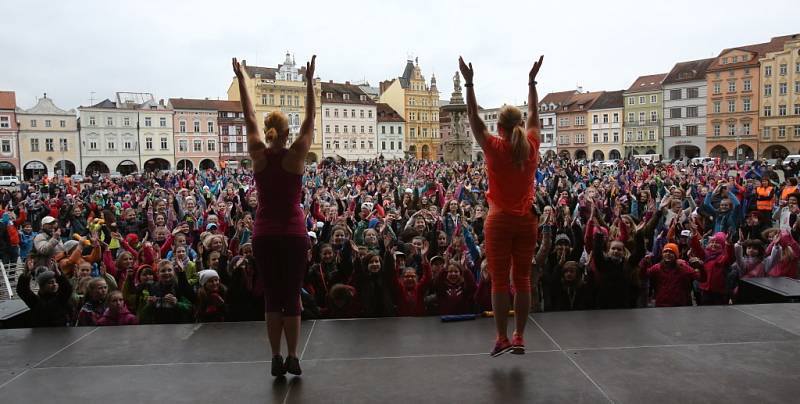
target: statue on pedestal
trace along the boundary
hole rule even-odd
[[[460,93],[461,92],[460,77],[459,73],[457,71],[453,77],[454,88],[454,92]]]

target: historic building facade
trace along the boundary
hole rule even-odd
[[[377,115],[376,104],[370,96],[357,86],[350,83],[335,83],[331,81],[322,83],[322,96],[323,157],[339,157],[348,160],[366,160],[376,158],[378,154],[377,129]]]
[[[29,179],[46,175],[64,175],[69,176],[77,173],[80,162],[80,154],[76,110],[64,110],[56,106],[53,101],[44,94],[33,107],[26,109],[18,108],[20,155],[23,177]]]
[[[387,160],[401,159],[405,156],[403,147],[405,128],[405,121],[401,115],[387,104],[383,103],[377,103],[376,108],[378,135],[377,133],[378,154]]]
[[[709,155],[715,157],[725,157],[732,156],[737,159],[751,159],[758,155],[760,126],[759,115],[761,95],[771,91],[771,87],[762,88],[759,58],[763,57],[769,52],[783,51],[783,44],[791,37],[775,37],[769,42],[726,49],[719,54],[707,69],[706,78],[708,88],[707,105],[707,126],[709,133],[706,139]]]
[[[220,139],[219,108],[218,103],[237,103],[233,101],[219,101],[204,99],[188,99],[178,98],[169,100],[169,106],[174,110],[173,123],[175,150],[176,169],[185,170],[216,168],[219,162],[220,151],[219,144]]]
[[[622,158],[622,138],[623,90],[617,91],[609,91],[603,92],[591,106],[588,112],[588,116],[590,129],[590,136],[588,140],[588,157],[594,161],[615,160]]]
[[[16,99],[15,92],[11,91],[0,91],[0,175],[16,175],[20,176],[20,159],[18,143],[18,126],[16,114]]]
[[[668,159],[690,158],[708,155],[706,144],[707,128],[706,124],[707,112],[706,103],[707,93],[706,70],[715,59],[711,58],[677,63],[667,75],[662,84],[663,92],[663,147],[664,157]]]
[[[572,158],[578,160],[584,160],[590,158],[587,154],[589,129],[588,122],[588,112],[591,108],[593,104],[602,94],[602,92],[588,92],[584,93],[577,93],[573,95],[561,105],[560,109],[556,111],[558,140],[557,138],[557,151],[558,155]]]
[[[766,53],[764,57],[760,59],[761,88],[759,125],[761,129],[759,153],[761,157],[770,158],[783,158],[790,154],[800,154],[800,35],[796,35],[784,43],[782,50]]]
[[[424,159],[436,159],[441,151],[439,108],[439,94],[436,84],[436,78],[432,77],[429,87],[417,61],[408,60],[402,75],[398,78],[380,83],[380,102],[387,104],[402,115],[406,122],[405,147],[408,156]]]
[[[539,112],[541,135],[541,139],[540,154],[545,155],[555,155],[557,147],[557,122],[556,113],[562,105],[574,95],[580,92],[573,90],[571,91],[566,91],[550,93],[539,101]]]
[[[641,76],[624,92],[624,136],[623,141],[625,157],[641,154],[662,154],[663,145],[661,139],[661,132],[663,108],[661,84],[667,73]]]
[[[241,62],[244,72],[245,84],[249,91],[256,113],[259,127],[259,131],[263,133],[263,120],[269,112],[280,111],[288,116],[290,129],[289,143],[293,142],[299,133],[300,126],[305,117],[306,88],[305,77],[305,66],[298,67],[295,62],[294,57],[287,53],[283,64],[279,64],[277,68],[253,66],[247,65],[246,59]],[[322,153],[322,147],[320,101],[321,88],[319,80],[315,79],[316,114],[314,136],[308,156],[308,161],[318,161]],[[238,82],[235,76],[228,90],[228,99],[232,101],[240,101]]]

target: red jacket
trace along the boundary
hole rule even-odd
[[[692,287],[692,282],[700,278],[700,274],[683,260],[678,259],[675,266],[671,267],[665,266],[661,263],[654,265],[647,270],[647,274],[655,284],[655,303],[656,307],[691,306],[690,292]]]
[[[417,283],[413,289],[409,290],[403,286],[402,277],[402,272],[397,274],[395,278],[395,300],[397,304],[397,311],[399,316],[425,316],[426,310],[424,300],[427,289],[432,277],[430,264],[426,262],[423,265],[423,276]]]

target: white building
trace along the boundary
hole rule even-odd
[[[714,60],[714,58],[677,63],[662,82],[664,107],[663,146],[665,158],[674,159],[707,156],[706,139],[707,134],[706,119],[706,99],[707,93],[706,70]]]
[[[84,173],[90,175],[95,172],[104,173],[111,171],[117,171],[124,174],[132,171],[170,169],[174,167],[174,146],[172,124],[173,111],[160,102],[156,103],[151,93],[130,93],[122,92],[116,94],[116,101],[106,100],[92,106],[79,108],[80,115],[81,166]]]
[[[72,109],[67,111],[57,107],[45,93],[44,97],[39,99],[36,105],[29,109],[16,108],[20,127],[19,136],[21,165],[23,169],[23,175],[25,179],[47,175],[51,176],[59,174],[68,176],[74,174],[78,171],[79,159],[79,146],[76,110]]]
[[[378,153],[386,159],[391,160],[404,158],[403,141],[405,121],[400,114],[385,103],[376,103],[377,115],[377,141]]]
[[[566,91],[551,93],[547,94],[544,98],[539,101],[539,114],[541,133],[541,137],[540,154],[545,155],[549,153],[555,157],[556,151],[557,128],[556,121],[556,111],[574,95],[579,91]]]
[[[378,156],[377,131],[377,111],[375,102],[357,86],[349,83],[336,83],[330,82],[322,84],[321,106],[322,112],[323,140],[323,157],[333,157],[337,156],[348,160],[373,159]]]
[[[622,159],[622,129],[624,102],[623,95],[623,89],[618,91],[607,91],[602,93],[592,105],[588,111],[590,126],[590,133],[588,155],[593,161],[614,160]]]

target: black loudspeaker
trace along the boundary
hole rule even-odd
[[[800,302],[800,280],[786,277],[780,277],[776,278],[768,277],[763,278],[748,278],[739,280],[739,293],[736,300],[736,304],[784,303]]]

